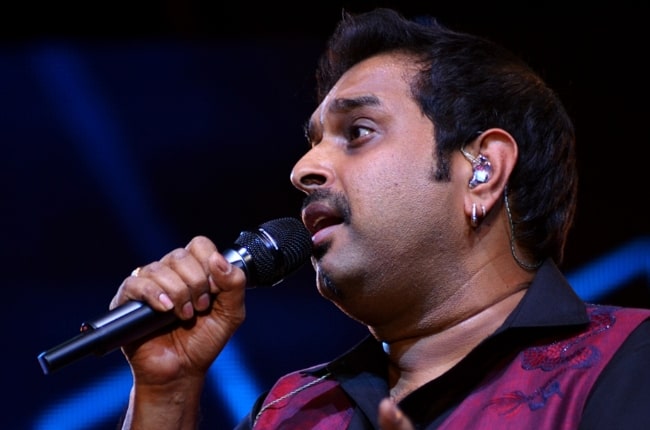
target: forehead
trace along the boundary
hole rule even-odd
[[[327,113],[336,113],[345,108],[357,105],[352,101],[364,101],[376,106],[383,105],[387,107],[409,103],[414,104],[409,84],[417,69],[411,58],[402,54],[382,54],[365,60],[350,68],[338,81],[323,100],[312,116],[312,122],[317,121],[321,126]]]

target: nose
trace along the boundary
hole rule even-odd
[[[333,180],[334,174],[330,164],[326,162],[324,151],[324,146],[321,144],[309,150],[294,166],[291,172],[290,178],[293,185],[298,189],[308,194],[322,187],[329,185]]]

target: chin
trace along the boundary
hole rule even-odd
[[[342,294],[337,285],[337,284],[330,275],[319,266],[317,270],[317,288],[321,296],[329,300],[336,302],[342,298]]]

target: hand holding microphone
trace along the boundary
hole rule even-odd
[[[81,334],[37,356],[45,374],[90,354],[103,355],[121,346],[130,345],[124,350],[130,359],[137,359],[138,346],[158,330],[172,324],[178,324],[178,329],[147,343],[145,354],[160,354],[164,358],[170,353],[179,354],[179,349],[187,354],[185,358],[209,365],[244,319],[244,287],[275,285],[302,266],[311,256],[311,237],[300,220],[293,218],[282,218],[263,223],[256,231],[242,231],[233,248],[219,253],[215,245],[205,237],[195,237],[185,248],[172,251],[159,260],[144,267],[123,282],[111,304],[111,311],[103,316],[83,324]]]

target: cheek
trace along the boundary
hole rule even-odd
[[[354,214],[354,202],[364,202],[356,209],[370,212],[362,215],[376,217],[380,216],[389,219],[400,218],[409,215],[404,213],[411,211],[414,215],[425,207],[430,205],[431,199],[435,199],[438,186],[431,178],[431,162],[409,158],[392,157],[383,159],[381,163],[377,162],[371,167],[358,170],[358,174],[349,175],[353,185],[349,188],[350,198]]]

